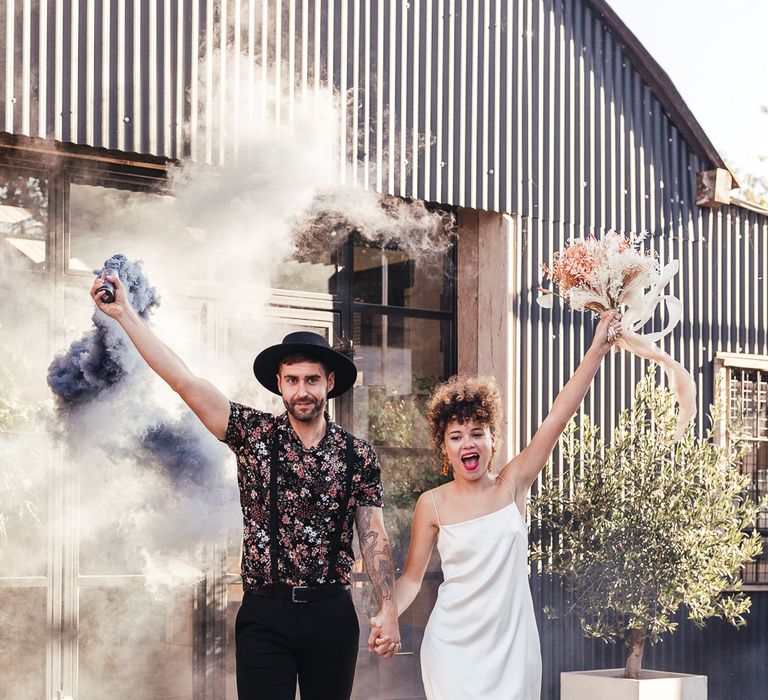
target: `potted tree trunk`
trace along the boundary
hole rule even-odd
[[[561,447],[567,467],[559,478],[550,470],[532,505],[534,532],[533,560],[541,562],[543,571],[560,578],[563,586],[563,605],[544,611],[550,616],[577,613],[585,636],[612,642],[623,641],[628,649],[625,668],[561,674],[561,700],[620,700],[652,697],[656,700],[697,700],[706,698],[706,677],[642,670],[645,643],[654,643],[677,628],[672,618],[681,608],[696,625],[703,626],[708,617],[721,617],[736,626],[744,625],[751,600],[740,591],[740,572],[743,565],[761,553],[761,542],[753,527],[758,506],[747,497],[748,478],[736,466],[741,453],[738,445],[718,446],[710,435],[698,439],[691,426],[682,441],[675,442],[674,400],[670,392],[656,384],[652,369],[636,388],[633,408],[622,412],[610,445],[604,443],[594,426],[586,419],[578,430],[573,424],[564,434]]]

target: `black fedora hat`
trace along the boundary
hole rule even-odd
[[[281,344],[271,346],[260,352],[254,361],[253,370],[258,381],[271,392],[280,395],[277,380],[278,369],[282,359],[290,355],[301,354],[314,358],[323,363],[336,375],[333,389],[328,393],[328,398],[334,398],[344,393],[354,385],[357,375],[357,368],[347,356],[333,349],[324,337],[316,333],[304,331],[287,334]]]

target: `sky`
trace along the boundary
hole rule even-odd
[[[618,0],[607,0],[615,11],[670,77],[695,117],[729,167],[768,178],[768,115],[762,113],[760,107],[768,103],[768,0]],[[759,155],[767,157],[761,163]]]

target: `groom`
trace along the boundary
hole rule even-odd
[[[130,305],[118,276],[107,277],[115,286],[115,302],[104,303],[101,277],[95,280],[90,294],[101,311],[117,320],[146,362],[177,393],[216,438],[226,443],[236,455],[244,526],[242,558],[243,601],[236,620],[236,674],[239,700],[294,700],[298,679],[302,700],[348,700],[352,690],[360,631],[350,592],[353,522],[357,528],[362,556],[379,604],[380,633],[394,642],[390,655],[399,647],[399,632],[394,597],[394,567],[382,515],[382,492],[378,459],[372,447],[331,421],[326,411],[328,400],[351,389],[358,373],[351,360],[331,348],[322,336],[307,332],[290,333],[281,343],[263,350],[254,361],[254,372],[261,385],[281,396],[287,412],[277,417],[230,401],[209,382],[193,374],[184,363],[150,331]]]

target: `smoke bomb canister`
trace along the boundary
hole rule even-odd
[[[112,268],[104,268],[101,274],[102,286],[97,290],[97,294],[102,292],[101,300],[105,303],[113,303],[115,300],[115,286],[105,278],[109,275],[112,276],[118,276],[118,271]]]

